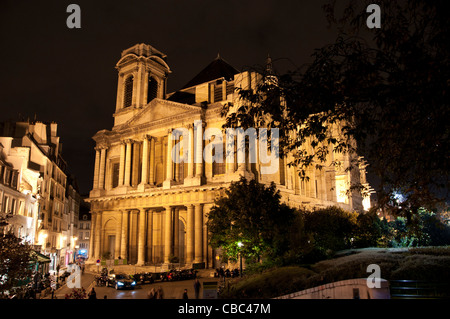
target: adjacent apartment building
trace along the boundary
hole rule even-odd
[[[57,266],[63,267],[74,261],[75,249],[77,245],[78,223],[78,215],[81,198],[75,180],[67,174],[67,164],[61,155],[62,147],[57,131],[58,125],[54,123],[45,123],[38,121],[8,121],[0,123],[0,151],[1,155],[0,190],[1,214],[8,214],[9,229],[4,231],[12,230],[17,236],[32,244],[51,259],[50,270],[55,270]]]

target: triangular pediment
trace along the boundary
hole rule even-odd
[[[199,114],[201,110],[201,106],[195,106],[161,99],[155,98],[146,106],[126,123],[127,126],[136,126],[147,123],[156,122],[162,120],[189,114]]]

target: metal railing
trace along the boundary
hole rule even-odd
[[[450,283],[433,282],[417,280],[390,280],[390,290],[392,299],[450,299]]]

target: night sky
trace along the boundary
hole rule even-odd
[[[0,16],[1,62],[0,81],[1,87],[0,120],[36,119],[42,121],[54,121],[58,123],[58,133],[63,144],[63,157],[68,163],[69,171],[76,176],[81,193],[86,195],[92,187],[94,159],[94,143],[91,137],[99,130],[112,128],[116,99],[117,79],[116,62],[120,59],[121,51],[138,43],[146,43],[165,53],[172,71],[168,81],[168,93],[178,90],[214,59],[219,52],[222,58],[239,70],[250,66],[263,65],[268,54],[275,60],[274,67],[281,72],[300,66],[311,61],[314,49],[333,42],[337,34],[336,30],[328,28],[322,6],[325,0],[315,1],[255,0],[201,1],[80,1],[76,0],[66,1],[2,1]],[[81,8],[81,29],[69,29],[65,23],[69,14],[65,10],[70,3],[77,3]]]

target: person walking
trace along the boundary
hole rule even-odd
[[[155,289],[156,288],[151,288],[148,293],[148,299],[156,299],[157,297],[157,293]]]
[[[156,292],[156,297],[157,295],[156,299],[164,299],[164,294],[162,286],[159,286]]]
[[[93,286],[88,296],[88,299],[97,299],[96,297],[96,293],[94,288]]]
[[[184,289],[184,293],[183,294],[182,299],[186,299],[184,300],[189,299],[188,296],[187,289]]]
[[[200,285],[200,283],[197,277],[194,282],[194,286],[195,296],[196,299],[199,299]]]

